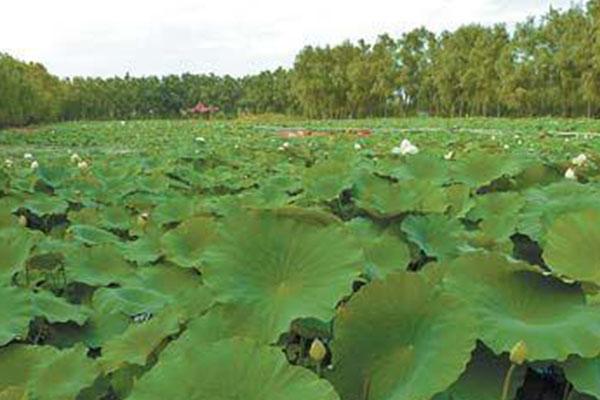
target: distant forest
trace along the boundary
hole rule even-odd
[[[323,47],[307,46],[297,55],[292,69],[281,68],[239,78],[209,74],[188,74],[159,77],[70,78],[62,79],[51,75],[42,64],[21,62],[7,54],[0,53],[0,127],[64,120],[166,118],[186,116],[189,109],[199,102],[218,107],[223,116],[233,116],[245,113],[278,113],[317,118],[353,118],[414,115],[451,116],[532,116],[600,117],[600,0],[591,0],[584,6],[578,6],[562,11],[552,9],[544,16],[528,19],[509,30],[504,23],[489,27],[478,24],[465,25],[452,32],[433,33],[425,28],[414,29],[398,38],[382,35],[372,44],[362,41]]]

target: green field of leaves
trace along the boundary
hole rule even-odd
[[[600,122],[586,120],[418,119],[342,121],[295,121],[273,118],[269,120],[221,121],[184,120],[68,123],[0,133],[0,399],[59,400],[65,399],[448,400],[600,400]],[[287,138],[280,132],[315,131],[315,136]],[[369,136],[355,133],[370,128]]]

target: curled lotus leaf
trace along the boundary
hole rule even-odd
[[[0,298],[2,298],[2,303],[0,306],[0,320],[4,321],[0,327],[0,346],[4,345],[16,338],[24,339],[27,334],[30,321],[36,317],[44,317],[50,322],[65,322],[72,321],[80,325],[84,324],[88,317],[87,313],[83,307],[71,304],[62,299],[44,291],[37,293],[14,287],[0,287]]]
[[[557,218],[567,213],[576,211],[595,210],[600,210],[600,204],[598,200],[600,193],[597,187],[590,185],[583,185],[575,182],[562,180],[561,182],[542,187],[535,187],[525,192],[524,196],[525,200],[525,204],[520,214],[518,228],[519,232],[528,236],[544,245],[546,241],[546,236],[548,231]]]
[[[469,310],[456,297],[438,290],[418,273],[398,272],[388,275],[386,279],[372,282],[352,297],[348,304],[341,307],[334,321],[334,339],[332,343],[333,367],[329,377],[341,396],[348,399],[395,400],[428,400],[436,394],[444,390],[457,380],[466,367],[476,343],[475,320]]]
[[[206,217],[195,217],[184,222],[174,229],[168,232],[162,237],[161,242],[163,251],[167,258],[174,263],[186,268],[200,267],[203,254],[207,247],[215,241],[217,236],[215,223],[213,219]]]
[[[467,301],[479,321],[479,338],[497,354],[510,351],[516,343],[523,341],[527,347],[527,361],[545,360],[564,360],[570,355],[594,356],[600,352],[600,308],[587,304],[584,293],[578,285],[567,284],[551,276],[545,276],[535,268],[524,263],[509,260],[505,255],[480,252],[463,256],[453,261],[449,266],[449,272],[445,278],[445,284],[449,290],[457,293]]]
[[[522,170],[524,166],[522,161],[515,157],[489,152],[475,151],[462,159],[458,160],[453,165],[452,175],[456,181],[465,183],[474,188],[478,188],[504,176],[513,176],[517,174]]]
[[[142,377],[134,386],[130,400],[140,400],[162,398],[199,400],[203,399],[292,400],[339,400],[338,396],[328,382],[319,378],[307,369],[290,365],[278,349],[257,344],[247,339],[231,339],[197,345],[185,335],[171,345],[162,353],[158,364]]]
[[[12,228],[0,230],[0,286],[9,283],[10,276],[23,267],[30,253],[34,243],[32,235],[26,229]]]
[[[468,250],[466,243],[466,232],[463,226],[459,220],[450,218],[442,214],[430,214],[423,216],[410,216],[403,221],[402,226],[402,230],[406,233],[409,240],[417,245],[429,256],[434,257],[440,261],[448,260],[456,257],[462,252]]]
[[[545,260],[555,273],[568,278],[600,285],[600,210],[587,210],[566,214],[556,219],[550,228],[547,237],[547,242],[544,247],[543,255]]]
[[[385,277],[388,273],[399,270],[405,270],[411,260],[411,255],[407,244],[401,239],[399,235],[390,229],[382,230],[369,220],[357,218],[348,223],[348,225],[359,241],[365,256],[367,275],[377,277]]]
[[[270,340],[276,340],[279,334],[286,330],[293,319],[310,316],[326,320],[333,315],[335,306],[342,297],[350,292],[353,280],[360,272],[363,261],[362,252],[340,224],[334,223],[327,225],[315,223],[311,213],[288,215],[271,212],[243,214],[229,220],[222,232],[221,239],[206,253],[206,265],[203,272],[206,285],[213,290],[218,302],[238,305],[249,308],[256,317],[255,324],[270,333]]]
[[[28,386],[30,397],[42,400],[57,400],[55,399],[75,400],[82,389],[92,385],[95,380],[100,373],[99,367],[92,359],[87,356],[87,348],[82,345],[77,345],[71,349],[60,351],[56,351],[54,355],[43,360],[33,368]]]
[[[135,269],[130,266],[121,255],[116,245],[106,244],[90,247],[81,247],[66,254],[66,261],[67,275],[69,280],[86,284],[92,286],[106,286],[110,284],[118,284],[122,283],[135,273]]]
[[[177,312],[170,312],[173,310],[165,309],[156,316],[153,317],[148,321],[142,323],[132,324],[126,331],[103,344],[102,349],[102,356],[99,361],[102,367],[104,373],[112,372],[128,364],[134,364],[142,366],[146,365],[149,355],[169,336],[177,333],[180,329],[180,322],[183,320]]]
[[[562,365],[565,373],[566,377],[580,393],[600,398],[600,357],[592,358],[581,358],[576,356],[572,356]]]
[[[401,215],[410,212],[444,212],[448,206],[447,195],[444,188],[429,181],[410,179],[404,180],[398,183],[371,175],[361,175],[354,187],[354,196],[359,207],[378,218],[387,218]]]
[[[7,346],[0,348],[0,393],[4,390],[13,387],[25,387],[31,376],[32,371],[36,366],[45,360],[52,357],[57,351],[55,348],[47,346],[33,346],[13,343]]]
[[[314,199],[327,201],[338,197],[343,190],[352,187],[352,178],[351,171],[346,160],[328,160],[316,164],[306,170],[303,179],[303,187],[308,197]]]

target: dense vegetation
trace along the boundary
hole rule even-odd
[[[540,19],[530,19],[520,24],[510,33],[504,25],[489,27],[474,24],[437,35],[423,28],[404,34],[397,40],[383,34],[375,44],[346,42],[332,47],[307,47],[298,53],[293,70],[279,69],[241,78],[188,74],[157,77],[74,78],[61,81],[51,76],[38,64],[21,63],[6,55],[0,55],[0,126],[21,125],[43,121],[91,119],[123,119],[179,116],[199,101],[218,106],[226,116],[242,113],[280,113],[322,118],[413,115],[420,113],[441,116],[536,116],[545,115],[598,117],[600,112],[600,1],[591,0],[585,8],[576,7],[560,12],[553,9]]]
[[[598,120],[453,120],[427,119],[313,122],[305,126],[315,134],[284,138],[284,127],[244,122],[170,120],[166,121],[62,123],[26,133],[0,131],[0,273],[0,398],[24,400],[212,399],[285,400],[600,400],[600,149]],[[357,134],[363,124],[372,128],[372,135]]]

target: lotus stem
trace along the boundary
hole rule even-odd
[[[508,394],[512,378],[512,376],[517,365],[513,363],[511,363],[511,365],[505,377],[503,385],[502,395],[501,400],[508,400]]]
[[[565,385],[564,392],[562,398],[562,400],[568,400],[572,397],[573,389],[572,391],[572,386],[568,381]]]

